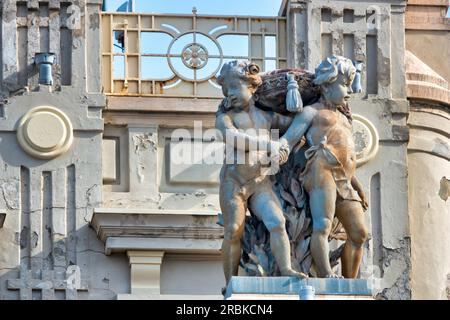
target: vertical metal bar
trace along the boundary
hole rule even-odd
[[[109,23],[110,51],[110,58],[111,56],[110,63],[110,77],[111,93],[115,93],[114,80],[114,42],[113,17],[114,19],[113,13],[109,14]]]
[[[265,45],[265,40],[266,42],[265,35],[265,24],[263,24],[263,26],[261,29],[261,44],[262,62],[263,66],[262,64],[263,71],[267,71],[266,68],[266,62]]]
[[[277,17],[275,21],[276,29],[275,43],[276,47],[276,68],[279,68],[279,50],[280,52],[279,48],[280,44],[279,37],[279,20]]]
[[[252,53],[252,40],[251,23],[251,18],[248,18],[248,36],[249,46],[248,50],[249,60],[251,61],[253,60]]]
[[[142,94],[141,67],[141,16],[139,13],[138,18],[138,29],[137,46],[136,46],[138,53],[138,59],[137,63],[138,71],[138,93],[141,94]]]
[[[128,47],[129,49],[128,40],[128,19],[124,19],[124,44],[124,48],[123,52],[124,56],[124,87],[127,88],[128,88]]]

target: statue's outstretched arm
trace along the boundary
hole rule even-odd
[[[271,129],[277,129],[283,134],[286,132],[292,123],[294,118],[294,114],[290,115],[292,116],[284,115],[274,112],[273,111],[271,115],[272,117]]]
[[[216,128],[221,134],[224,142],[235,149],[249,152],[250,145],[254,148],[258,147],[258,150],[271,150],[270,144],[272,143],[269,137],[261,136],[256,136],[250,135],[238,130],[234,125],[232,119],[225,113],[220,113],[216,115],[216,120],[215,124]]]
[[[287,143],[290,150],[299,142],[306,132],[310,126],[313,119],[317,111],[313,108],[309,106],[306,106],[301,113],[297,113],[288,129],[281,139],[282,139],[282,143]]]

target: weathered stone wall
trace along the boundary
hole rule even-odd
[[[101,157],[103,122],[101,112],[106,102],[100,86],[100,32],[99,28],[101,1],[33,1],[21,2],[6,0],[1,2],[2,66],[2,93],[0,127],[0,208],[6,211],[5,225],[0,230],[0,299],[67,299],[84,298],[113,299],[117,293],[128,291],[129,271],[126,256],[105,257],[103,245],[89,226],[94,207],[99,206],[102,200],[102,174]],[[38,67],[34,64],[35,52],[50,52],[56,53],[56,62],[53,66],[54,85],[38,85]],[[20,121],[28,112],[29,120],[21,125]],[[41,113],[35,107],[50,106]],[[70,288],[67,278],[75,280]]]
[[[411,111],[408,122],[411,129],[411,138],[409,146],[408,159],[410,197],[409,201],[410,209],[411,237],[411,258],[412,266],[411,279],[412,299],[447,299],[446,289],[447,285],[447,276],[450,272],[450,251],[448,247],[450,242],[450,235],[448,231],[450,227],[450,174],[450,113],[448,109],[440,108],[431,103],[411,102]]]
[[[448,275],[450,271],[450,260],[448,246],[450,242],[448,234],[450,219],[450,210],[448,199],[450,184],[449,180],[450,164],[450,112],[449,67],[448,63],[450,36],[450,28],[449,19],[445,17],[449,1],[437,0],[415,0],[409,2],[406,15],[406,45],[408,50],[405,56],[406,65],[407,93],[410,103],[410,114],[408,120],[410,131],[410,141],[408,147],[409,192],[410,223],[411,233],[411,286],[413,299],[448,299]]]

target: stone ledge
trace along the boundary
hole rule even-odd
[[[364,279],[336,279],[310,278],[303,280],[291,277],[239,277],[232,277],[226,291],[225,299],[247,298],[256,297],[261,298],[268,297],[284,299],[298,299],[299,290],[302,285],[312,285],[315,289],[316,297],[323,299],[327,297],[350,298],[372,299],[373,291],[370,280]]]
[[[106,110],[111,111],[120,111],[159,112],[200,113],[214,114],[223,98],[198,98],[194,99],[190,98],[156,97],[128,97],[109,95],[107,99],[107,103]]]
[[[105,243],[105,254],[109,255],[113,253],[122,253],[131,250],[159,250],[168,253],[179,253],[202,254],[214,254],[219,255],[222,243],[222,239],[193,239],[169,238],[163,237],[157,238],[135,237],[109,237]]]
[[[124,252],[130,250],[158,250],[166,252],[185,253],[199,253],[218,254],[223,237],[223,228],[217,224],[217,212],[207,211],[157,210],[148,210],[105,208],[95,208],[91,222],[91,226],[96,232],[99,239],[105,242],[105,250],[108,255],[114,252]]]

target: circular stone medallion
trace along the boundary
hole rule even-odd
[[[63,112],[56,108],[47,106],[42,106],[34,108],[24,115],[20,121],[18,126],[17,135],[18,142],[24,150],[26,152],[34,157],[41,159],[51,159],[56,157],[67,151],[71,146],[73,139],[73,132],[72,125],[69,119]]]
[[[355,149],[357,161],[357,166],[359,167],[373,158],[374,158],[378,151],[379,145],[379,136],[377,131],[374,125],[367,119],[359,115],[355,114],[353,116],[353,136],[355,144]]]

